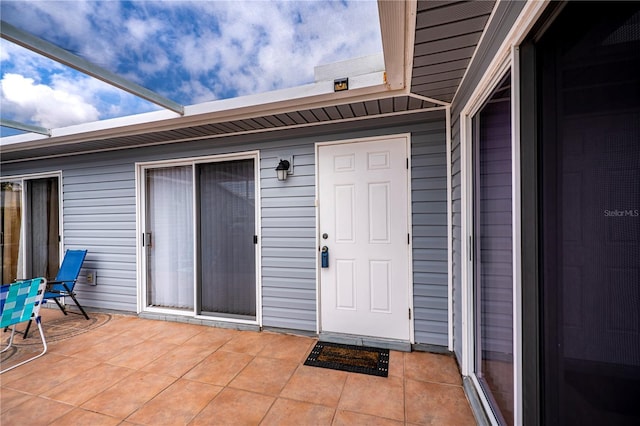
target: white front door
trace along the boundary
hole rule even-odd
[[[328,266],[321,268],[320,280],[321,322],[322,331],[410,341],[410,306],[408,196],[408,172],[407,167],[408,139],[404,137],[388,137],[369,141],[323,145],[318,148],[319,184],[320,246],[328,249]]]

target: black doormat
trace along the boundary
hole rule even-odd
[[[347,345],[325,342],[317,342],[304,364],[306,365],[358,373],[386,377],[388,376],[389,362],[389,350],[363,346]]]

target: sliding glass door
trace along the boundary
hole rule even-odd
[[[174,165],[145,166],[144,171],[145,180],[144,227],[143,240],[146,268],[146,308],[187,312],[196,315],[253,321],[257,319],[256,292],[256,255],[257,215],[255,198],[257,156],[246,157],[201,160]]]
[[[499,422],[510,425],[514,424],[513,296],[512,174],[510,75],[507,74],[473,119],[473,218],[474,326],[474,372],[486,399]]]
[[[639,425],[640,351],[640,4],[636,2],[568,2],[536,44],[537,86],[540,166],[538,173],[540,209],[539,214],[540,274],[541,358],[542,369],[540,398],[543,408],[542,423],[552,425]]]
[[[2,247],[1,253],[2,259],[2,283],[7,283],[12,282],[16,277],[24,275],[22,264],[19,260],[20,255],[22,220],[22,202],[23,181],[4,181],[1,183],[0,218],[2,229],[1,239]]]
[[[60,215],[59,192],[59,177],[22,178],[2,181],[0,195],[0,224],[1,228],[0,241],[2,245],[0,252],[2,259],[2,282],[7,283],[19,278],[39,276],[50,278],[56,275],[59,266],[60,252]]]

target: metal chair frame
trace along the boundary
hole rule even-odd
[[[41,323],[41,318],[39,312],[45,293],[47,282],[45,278],[33,278],[35,279],[17,281],[0,287],[0,328],[13,327],[7,347],[1,350],[0,353],[5,352],[12,346],[17,324],[29,321],[30,326],[32,319],[36,321],[43,345],[43,351],[37,355],[22,361],[15,365],[1,370],[0,374],[4,373],[44,355],[47,350],[47,345]]]

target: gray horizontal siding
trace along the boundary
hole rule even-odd
[[[316,267],[315,236],[316,230],[315,195],[315,158],[314,145],[308,141],[302,141],[297,145],[289,146],[284,149],[278,147],[261,150],[262,227],[262,281],[263,324],[268,327],[288,328],[312,331],[316,331]],[[279,155],[293,155],[293,174],[284,182],[277,181],[275,170],[279,160]]]
[[[103,161],[89,163],[75,163],[67,166],[63,171],[63,205],[64,243],[66,249],[87,249],[88,253],[83,266],[82,276],[76,287],[80,303],[84,306],[130,311],[136,311],[135,185],[133,165],[129,160]],[[97,270],[97,286],[87,286],[84,278],[87,269]]]
[[[446,346],[448,342],[448,292],[447,195],[446,138],[444,115],[441,120],[428,123],[425,130],[412,133],[412,157],[411,161],[412,191],[412,218],[414,322],[416,343]]]
[[[3,165],[2,175],[21,174],[60,170],[63,174],[64,228],[65,248],[87,248],[89,253],[84,267],[97,270],[98,285],[89,287],[80,282],[77,288],[80,301],[84,306],[119,310],[136,311],[135,163],[140,162],[187,158],[256,150],[260,150],[262,315],[264,326],[271,327],[316,331],[316,293],[315,142],[360,138],[408,132],[412,134],[414,229],[413,227],[416,337],[420,343],[446,344],[446,241],[446,172],[444,146],[444,116],[442,111],[404,117],[337,125],[268,135],[239,137],[172,144]],[[284,182],[278,182],[274,171],[279,155],[294,155],[294,174]]]

